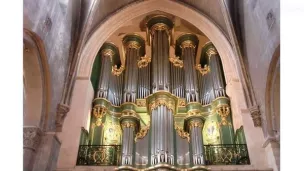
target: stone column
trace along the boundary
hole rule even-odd
[[[126,35],[123,39],[123,44],[125,49],[126,65],[125,63],[126,68],[124,76],[124,86],[123,103],[126,102],[130,102],[135,103],[138,84],[138,68],[137,61],[139,61],[141,56],[143,56],[145,43],[144,45],[144,39],[137,35],[132,34],[134,35]]]
[[[139,126],[139,119],[136,115],[135,111],[131,111],[133,110],[129,111],[125,111],[122,113],[121,122],[121,126],[123,130],[122,141],[122,154],[121,165],[124,166],[133,166],[135,161],[135,150],[134,146],[135,142],[135,136]]]
[[[40,128],[33,126],[24,126],[23,129],[23,170],[26,171],[32,171],[33,168],[33,164],[35,159],[36,151],[40,143],[41,138],[42,134]]]

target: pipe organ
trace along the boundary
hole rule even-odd
[[[228,144],[234,144],[234,132],[231,115],[230,102],[225,92],[225,80],[220,57],[213,44],[209,42],[202,47],[198,47],[199,38],[191,33],[183,34],[174,40],[174,22],[165,16],[155,16],[146,21],[146,37],[131,33],[124,36],[122,40],[122,47],[118,47],[114,44],[107,42],[101,47],[100,54],[101,60],[98,86],[93,104],[91,123],[89,134],[89,145],[121,145],[121,149],[115,155],[119,156],[117,161],[120,166],[117,170],[131,170],[135,168],[150,168],[150,170],[179,170],[179,168],[193,168],[193,170],[206,170],[205,166],[209,160],[204,145]],[[147,144],[140,144],[141,149],[135,148],[145,137]],[[196,63],[197,53],[201,53],[199,63]],[[151,48],[151,55],[146,53],[147,48]],[[182,150],[186,151],[185,155],[178,154]],[[178,144],[188,144],[185,146],[178,146]],[[123,56],[119,56],[121,48]],[[174,49],[172,55],[170,49]]]

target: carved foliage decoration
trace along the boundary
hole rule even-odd
[[[205,64],[203,68],[202,69],[201,64],[197,64],[195,67],[196,71],[197,69],[201,75],[205,75],[210,72],[210,66],[206,65]]]
[[[180,127],[175,125],[175,128],[179,136],[183,139],[187,139],[188,143],[190,142],[190,137],[189,133],[188,133],[183,130],[184,129]]]
[[[112,66],[112,74],[116,76],[120,76],[124,70],[125,68],[122,64],[119,69],[118,67],[117,69],[117,65],[113,65],[115,66]]]
[[[163,105],[165,106],[170,110],[174,111],[174,103],[173,105],[172,101],[168,101],[167,99],[159,98],[158,98],[149,105],[151,110],[153,110],[157,108],[158,106]]]
[[[25,148],[29,148],[35,150],[36,150],[39,145],[40,141],[40,137],[42,133],[41,132],[40,128],[36,127],[23,127],[23,147]]]
[[[151,57],[143,56],[145,57],[141,57],[140,61],[139,59],[137,64],[139,68],[143,68],[148,66],[148,65],[151,61]]]
[[[146,126],[145,126],[142,128],[140,130],[136,135],[135,140],[136,143],[138,139],[140,139],[144,138],[147,134],[150,128],[150,123]]]
[[[176,67],[183,68],[183,61],[179,59],[181,57],[177,57],[175,56],[173,57],[169,57],[169,61]]]

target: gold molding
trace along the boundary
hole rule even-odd
[[[136,99],[136,105],[139,107],[146,107],[146,99]]]
[[[116,76],[120,76],[124,70],[125,68],[122,64],[121,66],[118,70],[117,65],[114,66],[112,66],[112,74]]]
[[[190,121],[189,125],[190,129],[194,127],[197,127],[202,128],[203,127],[203,123],[200,121]]]
[[[140,42],[134,41],[129,41],[125,43],[125,47],[128,48],[130,48],[133,49],[131,48],[138,49],[142,46],[138,43]]]
[[[151,61],[151,57],[143,56],[145,57],[141,57],[140,61],[139,59],[137,64],[139,68],[143,68],[148,66],[148,65]]]
[[[150,104],[149,103],[149,107],[151,111],[157,108],[158,106],[163,105],[167,107],[168,109],[173,111],[174,113],[175,109],[174,105],[171,101],[167,101],[167,99],[163,98],[159,98],[157,99]]]
[[[168,35],[170,35],[169,32],[170,29],[169,28],[166,24],[162,23],[158,23],[154,24],[151,28],[151,33],[153,36],[156,30],[160,31],[165,30]]]
[[[175,66],[181,68],[183,68],[183,61],[179,59],[181,57],[177,57],[176,56],[172,57],[169,57],[169,61]]]
[[[135,137],[135,141],[136,143],[138,139],[143,139],[147,134],[150,128],[150,123],[146,126],[145,126],[142,128],[140,130],[136,135]]]
[[[199,71],[201,74],[203,76],[210,72],[210,66],[209,66],[205,64],[203,68],[202,69],[201,64],[197,64],[195,67],[195,69]]]
[[[122,127],[125,128],[135,128],[136,124],[133,122],[127,121],[123,121],[121,124]]]

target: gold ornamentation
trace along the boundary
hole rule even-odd
[[[136,143],[138,139],[140,139],[144,138],[147,134],[150,128],[150,122],[148,125],[140,129],[140,131],[136,134],[135,141]]]
[[[178,106],[182,107],[186,106],[186,100],[184,99],[179,99],[178,104]]]
[[[175,128],[179,136],[183,139],[187,139],[188,143],[190,142],[190,137],[189,133],[188,133],[183,130],[184,129],[180,127],[175,125]]]
[[[139,68],[143,68],[148,66],[148,65],[151,61],[151,57],[143,56],[145,57],[141,57],[140,61],[139,59],[137,64]]]
[[[210,72],[210,66],[209,66],[205,64],[203,69],[201,66],[201,64],[197,64],[195,67],[195,69],[196,69],[203,75],[205,75]]]
[[[182,49],[187,48],[195,48],[196,46],[193,41],[189,40],[186,40],[185,42],[184,40],[180,46]]]
[[[132,128],[130,127],[135,128],[135,123],[129,121],[125,121],[120,125],[124,128]]]
[[[121,118],[122,117],[126,117],[131,116],[137,118],[138,118],[138,117],[135,111],[131,110],[124,110],[121,112],[122,114]]]
[[[220,139],[219,124],[216,122],[212,121],[208,120],[210,121],[206,121],[205,125],[203,129],[203,138],[204,144],[208,145],[212,144],[216,144],[220,143]]]
[[[210,58],[212,55],[217,55],[218,54],[216,49],[212,47],[213,48],[209,48],[206,53],[208,56],[210,60]]]
[[[188,117],[191,116],[200,116],[201,112],[200,110],[196,109],[191,109],[193,110],[189,110],[187,113]]]
[[[136,41],[129,41],[125,44],[126,48],[129,48],[134,49],[132,48],[136,49],[139,49],[141,47],[139,43]]]
[[[230,109],[229,106],[225,105],[221,106],[216,108],[216,112],[218,113],[221,118],[221,123],[219,124],[226,126],[226,125],[230,125],[232,124],[227,121],[227,117],[228,117],[230,113]]]
[[[118,69],[117,70],[117,65],[114,66],[112,66],[112,74],[116,76],[117,76],[121,75],[125,68],[122,64],[121,67]]]
[[[112,58],[115,54],[115,52],[111,49],[104,49],[102,52],[103,56],[105,57],[109,57],[112,63]]]
[[[94,106],[93,111],[93,115],[95,116],[96,120],[95,125],[97,126],[101,126],[102,124],[102,117],[106,115],[107,111],[107,108],[106,107],[97,105],[98,106]]]
[[[169,57],[169,61],[175,66],[181,68],[183,67],[183,61],[179,59],[181,57],[177,57],[176,56],[172,57]]]
[[[107,123],[103,129],[104,131],[104,135],[103,137],[104,141],[104,145],[117,145],[121,144],[121,136],[122,132],[120,126],[120,125],[115,122],[109,121],[111,122],[107,122]]]
[[[136,99],[136,105],[139,107],[146,107],[146,99]]]
[[[149,105],[151,111],[158,107],[158,106],[163,105],[165,106],[170,110],[174,111],[174,104],[170,101],[167,100],[163,98],[158,98]]]
[[[191,127],[189,128],[197,127],[202,128],[203,126],[202,122],[198,121],[190,121],[189,126]]]
[[[169,30],[170,30],[168,26],[166,24],[162,23],[158,23],[154,24],[151,28],[151,33],[153,36],[156,30],[160,31],[165,30],[168,35],[169,35]]]

